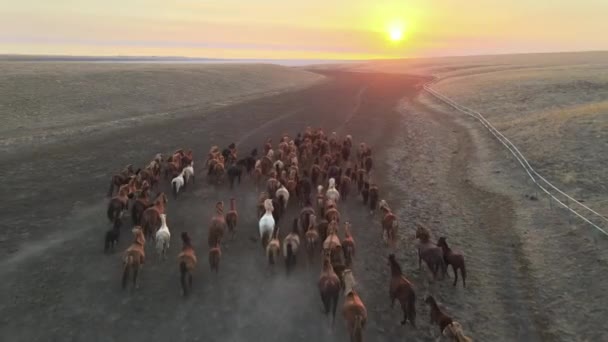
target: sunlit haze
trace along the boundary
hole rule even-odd
[[[0,9],[0,54],[54,54],[73,55],[174,56],[224,58],[329,59],[360,59],[557,51],[608,50],[608,40],[603,32],[608,32],[608,0],[462,0],[408,0],[394,1],[372,0],[308,0],[304,1],[262,0],[217,0],[213,1],[167,0],[21,0],[4,2]]]

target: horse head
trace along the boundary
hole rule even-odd
[[[447,241],[448,240],[444,237],[440,237],[437,242],[437,246],[440,247],[444,248],[448,248]]]
[[[132,230],[132,232],[134,236],[134,242],[142,246],[145,244],[145,237],[142,228],[139,226],[135,226]]]

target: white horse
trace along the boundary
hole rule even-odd
[[[194,162],[193,160],[191,163],[182,170],[182,172],[184,175],[184,190],[191,178],[193,183],[195,181],[194,176],[194,170],[193,166]]]
[[[156,239],[156,245],[157,251],[164,261],[166,258],[166,254],[169,247],[170,241],[170,232],[168,227],[166,223],[166,214],[161,214],[161,225],[160,229],[156,233],[155,237]]]
[[[289,192],[283,184],[281,184],[280,188],[276,191],[275,196],[276,194],[276,198],[278,198],[282,196],[284,200],[284,208],[287,208],[287,206],[289,199],[290,195]]]
[[[266,211],[264,215],[260,218],[259,223],[259,229],[260,237],[262,241],[263,248],[266,249],[266,245],[269,241],[271,237],[274,230],[275,225],[275,221],[273,217],[272,213],[274,209],[271,198],[264,201],[264,207]]]
[[[334,178],[330,178],[329,180],[329,184],[328,189],[326,193],[326,199],[332,200],[337,204],[340,199],[340,194],[338,190],[336,188],[336,182]]]
[[[171,183],[172,185],[173,192],[174,198],[177,198],[179,192],[185,185],[184,171],[182,169],[182,171],[179,175],[172,179]]]

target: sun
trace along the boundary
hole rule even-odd
[[[397,42],[402,40],[404,34],[403,29],[395,27],[389,30],[389,37],[391,41]]]
[[[402,21],[393,21],[387,25],[387,27],[388,39],[393,42],[398,42],[404,39],[405,35],[406,29],[405,23]]]

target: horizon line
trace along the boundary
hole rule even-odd
[[[105,58],[152,59],[180,59],[218,61],[311,61],[357,62],[374,61],[391,61],[411,59],[424,59],[447,58],[470,57],[498,56],[517,55],[561,54],[594,53],[608,53],[608,50],[564,50],[560,51],[526,52],[514,52],[481,54],[466,54],[450,55],[428,56],[372,58],[362,59],[347,58],[343,59],[329,58],[252,58],[245,57],[239,58],[198,57],[162,55],[81,55],[59,54],[32,54],[10,53],[0,53],[0,59],[8,57],[53,57],[76,58]]]

